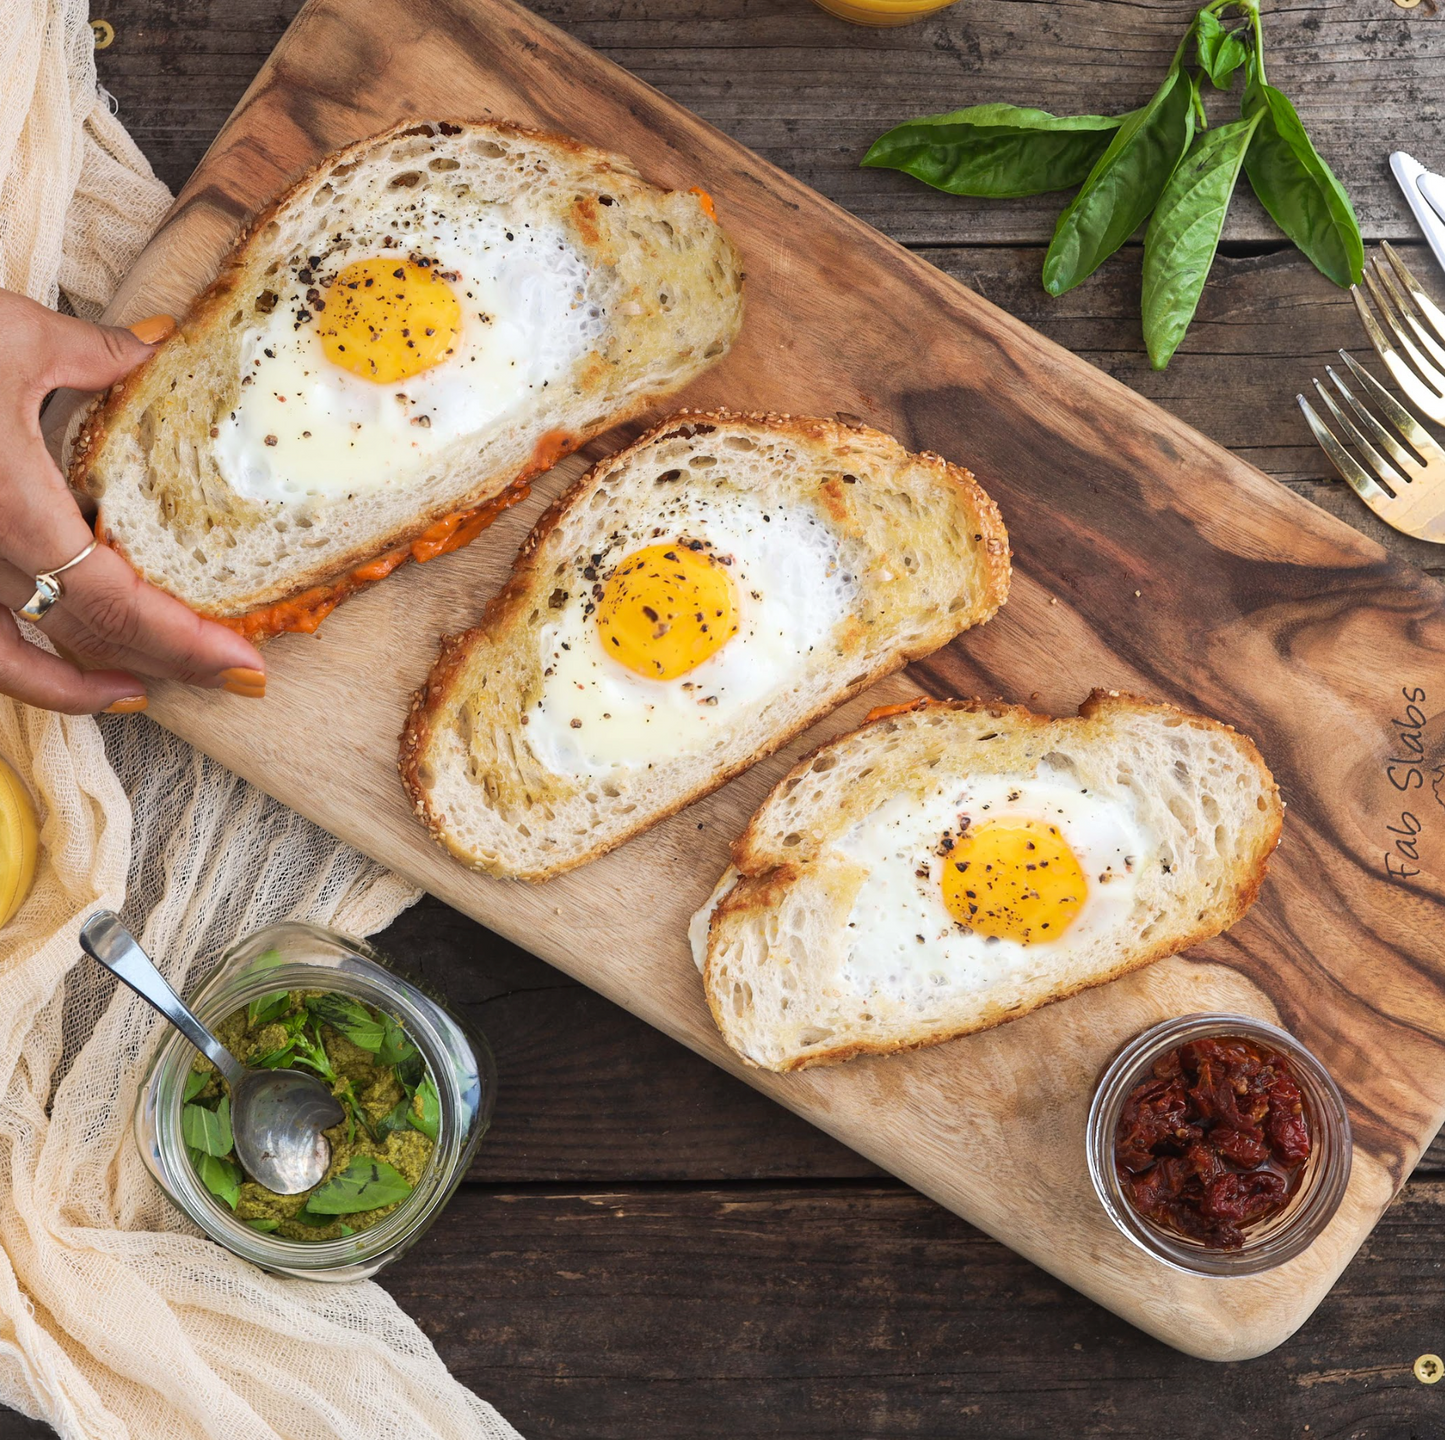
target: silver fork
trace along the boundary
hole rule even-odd
[[[1327,375],[1355,418],[1342,409],[1330,392],[1315,378],[1314,387],[1339,427],[1367,464],[1363,465],[1323,422],[1302,394],[1296,398],[1315,437],[1350,486],[1379,517],[1395,529],[1427,541],[1445,544],[1445,454],[1425,429],[1354,357],[1341,349],[1340,356],[1398,436],[1385,428],[1331,367],[1326,367]]]
[[[1445,424],[1445,313],[1434,303],[1387,241],[1380,246],[1390,267],[1374,256],[1364,275],[1365,286],[1384,322],[1384,329],[1374,316],[1356,285],[1350,289],[1358,313],[1373,346],[1401,391],[1431,419]]]

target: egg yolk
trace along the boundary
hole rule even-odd
[[[327,298],[317,331],[326,356],[337,366],[379,384],[394,384],[434,367],[452,352],[461,328],[461,306],[451,287],[432,268],[392,257],[376,257],[350,263],[339,272]]]
[[[1088,886],[1076,856],[1055,825],[1029,820],[999,820],[968,827],[959,838],[946,837],[939,849],[943,859],[942,893],[945,906],[956,921],[982,935],[1026,944],[1053,941],[1070,927],[1085,900]]]
[[[712,552],[684,543],[650,545],[627,556],[609,577],[597,606],[597,623],[605,651],[644,679],[671,680],[690,672],[714,654],[738,631],[735,583],[722,562]]]

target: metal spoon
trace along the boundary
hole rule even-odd
[[[330,1143],[321,1131],[342,1121],[345,1111],[319,1078],[291,1069],[274,1070],[245,1068],[207,1029],[176,994],[114,912],[101,909],[86,921],[79,935],[81,947],[166,1018],[215,1064],[230,1087],[230,1115],[235,1151],[245,1171],[270,1192],[286,1195],[299,1193],[319,1183],[330,1163]]]

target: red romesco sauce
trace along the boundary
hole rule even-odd
[[[1123,1191],[1138,1212],[1158,1224],[1212,1248],[1231,1251],[1244,1244],[1244,1228],[1278,1213],[1294,1194],[1311,1151],[1311,1131],[1301,1092],[1286,1056],[1240,1037],[1212,1037],[1187,1043],[1155,1060],[1151,1077],[1135,1087],[1124,1101],[1115,1137],[1115,1155]]]

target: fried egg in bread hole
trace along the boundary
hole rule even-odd
[[[686,488],[675,482],[659,507],[618,526],[594,552],[573,557],[565,601],[538,633],[541,686],[527,714],[527,742],[536,757],[557,775],[584,776],[624,767],[646,771],[659,761],[685,754],[702,754],[726,740],[741,714],[804,683],[808,661],[853,610],[859,579],[841,555],[838,537],[812,508],[739,490],[722,477],[711,483],[693,477]]]
[[[780,1072],[905,1051],[986,1030],[1208,940],[1239,920],[1256,900],[1285,818],[1277,785],[1253,742],[1219,721],[1121,692],[1095,690],[1071,717],[1052,718],[1001,702],[921,700],[877,709],[860,728],[803,757],[772,789],[732,848],[730,864],[688,928],[711,1012],[726,1042],[747,1061]]]
[[[1004,979],[1024,979],[1067,962],[1070,955],[1127,933],[1135,907],[1139,877],[1156,852],[1126,792],[1098,793],[1070,771],[1045,759],[1033,776],[975,775],[938,781],[923,791],[895,795],[851,827],[835,844],[839,859],[861,879],[845,924],[837,984],[855,995],[888,997],[890,1002],[925,1007],[930,991],[987,991]]]
[[[593,291],[592,269],[559,225],[533,221],[502,206],[450,209],[445,191],[426,190],[416,199],[404,188],[383,209],[351,218],[332,235],[323,255],[295,256],[241,343],[235,396],[212,436],[218,472],[237,494],[266,505],[370,496],[382,487],[400,487],[429,470],[451,448],[545,397],[595,348],[606,330],[606,310]]]

